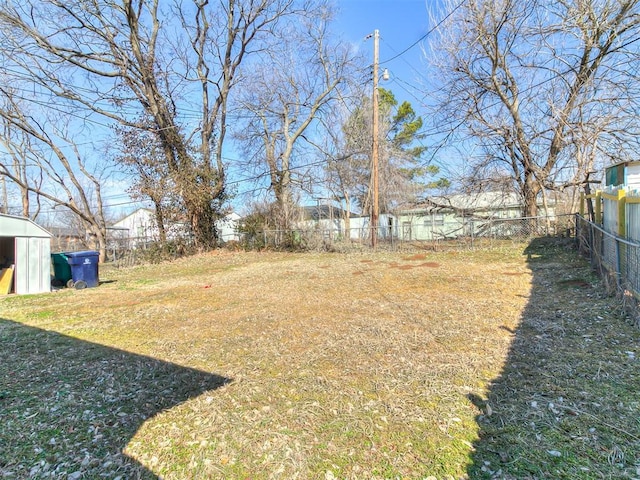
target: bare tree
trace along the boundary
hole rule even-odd
[[[458,126],[463,132],[463,142],[470,147],[479,145],[483,154],[471,162],[475,177],[508,176],[523,202],[523,216],[535,216],[540,194],[582,182],[598,154],[616,158],[619,150],[603,148],[614,145],[629,145],[630,134],[638,133],[629,113],[635,110],[640,99],[632,74],[639,64],[635,42],[639,39],[640,14],[637,0],[573,0],[522,2],[511,0],[469,0],[461,4],[447,3],[451,16],[443,24],[431,53],[439,72],[435,77],[442,79],[440,111],[435,117],[441,125]],[[598,148],[588,155],[576,155],[589,145]]]
[[[353,193],[357,187],[358,181],[355,172],[357,171],[355,163],[357,163],[356,152],[345,152],[343,141],[343,136],[338,128],[328,129],[328,134],[325,138],[324,147],[321,154],[327,158],[327,163],[325,171],[325,176],[326,180],[325,184],[333,199],[340,201],[341,207],[344,201],[344,207],[342,210],[342,218],[344,225],[346,234],[349,235],[350,229],[350,218],[354,202],[354,198]],[[346,114],[339,115],[331,117],[333,125],[341,125]]]
[[[17,2],[6,0],[0,8],[0,32],[11,74],[33,91],[51,96],[79,115],[95,115],[134,128],[146,128],[136,120],[146,115],[153,120],[153,131],[159,138],[163,153],[163,160],[180,196],[198,247],[206,249],[215,245],[216,235],[214,223],[226,198],[225,184],[226,172],[222,152],[227,130],[230,92],[241,79],[241,65],[248,54],[263,51],[282,17],[295,12],[293,0],[227,0],[162,3],[157,0],[122,0],[111,2],[96,0],[28,0]]]
[[[347,46],[329,42],[328,27],[332,14],[326,2],[322,1],[307,10],[307,15],[298,24],[290,23],[282,32],[283,37],[277,48],[272,48],[264,61],[251,66],[257,74],[253,79],[252,87],[246,89],[241,97],[241,106],[249,112],[248,119],[235,136],[243,143],[245,154],[254,160],[254,166],[259,170],[266,167],[272,191],[278,207],[279,228],[288,228],[295,213],[292,191],[293,185],[292,171],[310,163],[311,154],[307,153],[307,148],[317,149],[318,137],[324,134],[317,131],[323,127],[321,120],[344,87],[354,63],[354,55]]]
[[[169,174],[167,165],[158,158],[162,156],[162,148],[158,138],[152,132],[126,127],[116,128],[116,135],[122,152],[114,158],[117,164],[133,177],[133,182],[128,191],[135,200],[150,200],[154,206],[155,219],[159,234],[159,240],[162,244],[167,242],[166,225],[167,221],[172,220],[177,221],[181,212],[176,197],[176,190]]]
[[[29,153],[32,149],[30,137],[25,132],[21,131],[9,122],[2,120],[3,129],[0,139],[0,143],[6,152],[4,161],[0,162],[0,174],[3,183],[4,207],[4,214],[9,212],[7,189],[7,178],[3,172],[10,172],[19,182],[9,182],[19,193],[21,205],[20,210],[21,215],[35,220],[41,209],[40,197],[37,193],[42,184],[42,171],[35,172],[29,168]],[[35,196],[36,207],[35,212],[32,208],[32,200]]]
[[[439,173],[438,166],[428,164],[423,158],[426,148],[421,142],[422,118],[416,114],[409,102],[398,103],[391,91],[380,88],[379,119],[380,137],[379,160],[380,176],[379,193],[381,210],[391,212],[399,208],[415,203],[418,197],[428,189],[437,187],[446,183],[445,179],[434,181],[430,178]],[[343,197],[349,196],[365,213],[370,209],[371,201],[370,196],[372,127],[372,112],[370,99],[362,95],[355,104],[348,109],[346,117],[342,120],[340,134],[335,136],[334,159],[330,165],[330,173],[337,182]]]
[[[74,214],[80,221],[90,239],[89,245],[99,250],[101,258],[105,259],[106,245],[106,229],[101,190],[101,185],[104,179],[91,172],[84,161],[78,145],[69,133],[70,128],[60,116],[53,121],[39,111],[39,120],[28,114],[20,103],[13,98],[11,90],[0,86],[0,94],[4,96],[5,103],[0,109],[0,121],[4,126],[0,141],[7,151],[11,152],[12,164],[0,163],[0,175],[18,187],[22,193],[23,214],[28,215],[30,194],[45,199],[55,206],[61,206]]]

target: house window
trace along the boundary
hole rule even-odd
[[[443,226],[444,224],[444,214],[433,214],[432,219],[432,224],[435,226]]]

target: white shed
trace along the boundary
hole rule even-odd
[[[632,189],[640,189],[640,161],[629,161],[611,165],[605,169],[605,186],[622,186],[629,187]]]
[[[9,215],[0,214],[0,268],[14,267],[13,280],[9,293],[26,294],[47,292],[51,291],[51,259],[50,252],[51,234],[28,218]]]

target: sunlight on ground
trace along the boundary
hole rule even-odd
[[[14,298],[2,304],[2,316],[83,341],[99,343],[127,355],[143,356],[182,369],[228,379],[211,389],[185,393],[178,402],[140,412],[140,404],[123,402],[116,415],[116,433],[120,421],[133,418],[124,450],[144,476],[168,478],[375,478],[464,477],[473,465],[481,466],[476,453],[483,427],[504,413],[492,398],[493,389],[512,361],[513,342],[534,299],[539,301],[539,283],[520,247],[490,252],[385,253],[357,255],[253,253],[204,255],[167,264],[122,270],[105,270],[104,277],[114,281],[82,292],[65,291],[43,296]],[[144,403],[158,403],[164,394],[155,380],[139,387],[155,396]],[[122,372],[123,378],[135,379],[142,370]],[[121,394],[121,398],[137,396],[135,391]]]

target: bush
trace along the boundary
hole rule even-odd
[[[155,242],[148,244],[146,248],[139,251],[140,261],[144,263],[158,263],[191,255],[197,253],[195,248],[189,240],[181,238],[164,242]]]

